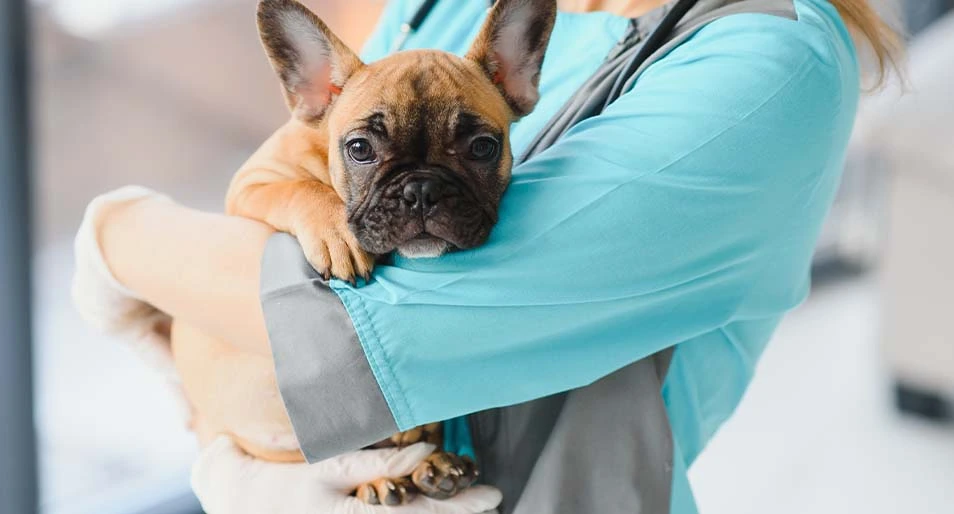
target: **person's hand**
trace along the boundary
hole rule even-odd
[[[102,253],[99,238],[103,223],[110,214],[132,203],[148,199],[165,198],[155,192],[139,186],[127,186],[96,197],[88,206],[74,242],[75,270],[71,290],[74,306],[85,321],[102,332],[117,336],[134,350],[151,366],[173,382],[177,382],[169,341],[169,316],[139,298],[113,276]]]
[[[435,449],[433,445],[420,443],[401,449],[364,450],[334,457],[312,465],[304,464],[271,463],[255,459],[241,451],[228,437],[221,436],[202,451],[192,470],[192,487],[207,514],[463,514],[492,513],[501,501],[501,492],[489,486],[475,486],[448,500],[435,500],[420,496],[407,505],[398,507],[373,506],[365,504],[349,494],[359,485],[377,478],[406,476]]]

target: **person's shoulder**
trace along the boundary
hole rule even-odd
[[[827,132],[848,130],[855,113],[860,87],[855,50],[838,14],[828,3],[817,0],[794,0],[795,16],[749,13],[731,14],[710,22],[648,69],[637,83],[633,93],[644,96],[651,92],[680,104],[693,103],[717,104],[722,119],[740,121],[758,112],[777,120],[805,120],[804,129]],[[738,127],[754,127],[750,122]]]
[[[836,174],[835,166],[851,132],[860,89],[853,48],[841,38],[837,13],[828,13],[813,0],[795,1],[800,10],[796,18],[762,14],[732,14],[711,22],[650,67],[637,80],[632,90],[611,105],[602,115],[580,123],[573,135],[585,129],[600,129],[617,134],[631,133],[648,142],[647,134],[664,134],[652,139],[651,152],[641,150],[645,146],[627,146],[613,152],[626,153],[616,158],[619,162],[639,161],[642,168],[668,170],[668,174],[694,173],[701,161],[710,171],[724,162],[733,164],[721,177],[776,188],[781,196],[797,180],[815,180]],[[765,172],[783,167],[785,173]]]
[[[829,2],[820,0],[793,0],[794,16],[790,17],[773,14],[746,13],[730,15],[716,20],[701,29],[686,45],[695,51],[733,56],[739,66],[754,65],[770,68],[765,80],[781,78],[788,80],[813,80],[830,93],[852,93],[860,89],[857,55],[849,32],[837,11]]]

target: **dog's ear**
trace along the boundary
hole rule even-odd
[[[556,17],[556,0],[498,0],[488,16],[467,57],[477,62],[500,90],[515,116],[519,118],[532,111],[539,98],[538,87],[541,67]]]
[[[315,121],[323,115],[351,75],[363,66],[361,60],[329,30],[325,23],[306,7],[295,0],[260,0],[257,13],[258,25],[261,39],[273,67],[283,84],[286,100],[294,115],[305,121]]]

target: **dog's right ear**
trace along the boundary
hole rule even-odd
[[[305,6],[295,0],[260,0],[257,15],[260,36],[273,68],[283,84],[286,101],[293,114],[304,121],[315,121],[323,116],[329,106],[341,91],[349,77],[364,65],[358,57],[328,29],[324,22]]]

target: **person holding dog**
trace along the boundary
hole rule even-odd
[[[126,190],[99,198],[92,204],[77,242],[77,295],[100,307],[86,314],[114,331],[136,331],[156,355],[165,353],[166,312],[244,350],[273,358],[283,401],[308,465],[271,464],[247,457],[225,438],[206,446],[193,473],[193,486],[209,514],[253,512],[434,512],[530,514],[695,513],[686,470],[739,402],[760,355],[782,316],[806,298],[813,247],[835,192],[861,86],[857,43],[873,50],[884,73],[894,55],[891,33],[864,0],[700,0],[681,13],[654,52],[604,89],[594,86],[618,56],[627,64],[688,1],[562,1],[542,70],[537,108],[511,128],[513,154],[520,157],[489,241],[479,248],[418,261],[397,256],[360,286],[324,280],[307,264],[295,239],[254,221],[194,211],[148,190]],[[413,503],[392,509],[352,503],[344,491],[372,477],[413,468],[424,452],[381,450],[366,459],[337,455],[369,445],[399,430],[444,420],[459,448],[474,450],[484,485],[443,502]],[[488,10],[483,0],[433,2],[423,18],[417,0],[391,0],[364,53],[365,62],[381,58],[399,46],[464,53]],[[608,90],[619,94],[597,109],[579,107]]]

